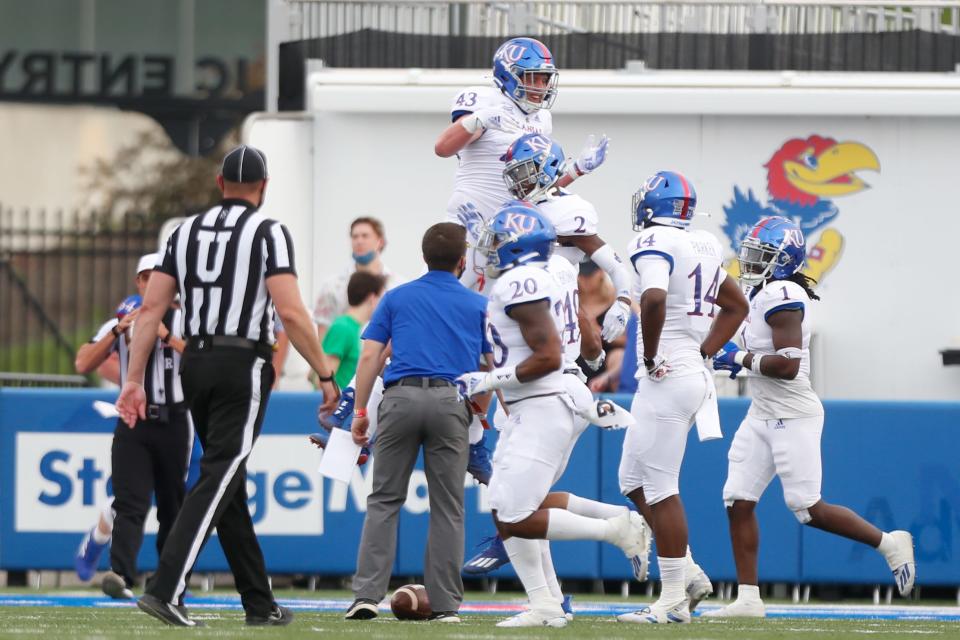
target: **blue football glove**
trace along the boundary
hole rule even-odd
[[[735,379],[737,375],[743,369],[742,365],[737,364],[735,360],[736,355],[740,350],[738,346],[732,342],[728,342],[720,353],[714,356],[713,361],[713,369],[719,371],[730,371],[730,379]]]

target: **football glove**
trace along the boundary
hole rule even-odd
[[[604,135],[601,136],[599,142],[597,142],[595,136],[591,134],[587,139],[584,146],[575,162],[573,164],[573,168],[575,172],[574,178],[590,173],[595,170],[604,163],[609,144],[609,139]]]
[[[657,355],[652,359],[643,358],[643,361],[649,378],[655,382],[660,382],[669,374],[670,368],[665,359],[661,355]]]
[[[466,373],[458,377],[456,381],[461,393],[468,398],[510,385],[518,382],[516,375],[516,366],[498,368],[488,372],[478,371]]]
[[[630,306],[618,299],[613,304],[606,312],[604,317],[601,335],[604,341],[611,342],[615,340],[625,332],[627,323],[629,319],[631,311]]]
[[[730,371],[729,379],[735,379],[743,368],[743,365],[737,363],[737,355],[740,351],[739,347],[733,342],[728,342],[720,353],[714,356],[713,361],[713,369],[719,371]]]

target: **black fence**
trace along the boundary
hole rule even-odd
[[[92,379],[75,378],[74,363],[77,348],[88,340],[102,323],[112,317],[119,301],[135,291],[134,277],[138,257],[158,250],[160,222],[151,217],[135,214],[113,217],[82,211],[17,211],[0,207],[0,385],[75,385]]]
[[[573,33],[543,36],[542,40],[551,50],[560,69],[621,69],[630,60],[643,60],[647,67],[661,69],[841,71],[905,71],[952,72],[960,61],[960,36],[919,30],[876,33],[789,33],[785,34],[637,33]],[[436,68],[486,68],[490,66],[493,53],[505,38],[501,36],[425,35],[369,29],[362,29],[350,33],[285,43],[280,46],[280,110],[299,110],[304,108],[304,75],[306,59],[320,59],[331,67]]]

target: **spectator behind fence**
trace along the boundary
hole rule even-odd
[[[361,330],[369,321],[384,291],[386,279],[382,276],[358,271],[351,275],[347,287],[348,308],[346,312],[334,319],[323,339],[322,345],[330,365],[335,371],[335,379],[340,389],[348,386],[356,371],[361,349]]]
[[[383,262],[381,256],[386,246],[386,238],[383,224],[376,218],[366,216],[356,218],[350,225],[350,235],[353,264],[339,274],[326,279],[320,284],[313,315],[322,342],[334,319],[346,313],[348,308],[347,291],[349,279],[355,272],[363,272],[383,276],[385,280],[385,288],[389,290],[405,281],[392,272]]]

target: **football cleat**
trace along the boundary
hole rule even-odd
[[[485,445],[485,435],[476,443],[469,446],[469,456],[467,470],[479,483],[488,486],[492,473],[492,458],[490,452]]]
[[[90,580],[96,572],[100,558],[105,548],[109,545],[109,541],[103,544],[96,543],[93,538],[93,528],[84,535],[84,536],[74,558],[75,569],[79,578],[84,581]]]
[[[628,511],[618,516],[606,519],[614,529],[614,538],[611,542],[622,549],[627,558],[631,560],[635,557],[643,557],[648,553],[649,543],[649,531],[642,517],[638,512]]]
[[[761,618],[765,617],[765,607],[762,600],[743,600],[739,599],[723,607],[702,613],[700,617],[723,618]]]
[[[897,549],[887,560],[893,574],[899,592],[902,597],[909,596],[913,588],[916,576],[913,537],[909,532],[900,530],[889,532],[897,544]]]
[[[502,539],[499,535],[495,535],[482,539],[478,546],[486,544],[487,546],[465,564],[461,572],[467,575],[483,575],[511,562],[503,543]]]
[[[643,553],[629,557],[634,577],[638,582],[644,582],[647,580],[649,567],[649,557],[653,536],[652,530],[643,518],[639,513],[632,512],[631,520],[638,523],[644,533],[644,549]]]
[[[310,442],[321,449],[325,449],[326,446],[329,439],[329,432],[325,431],[322,431],[317,433],[313,433],[308,436]],[[365,464],[369,457],[370,453],[368,446],[362,446],[360,454],[357,461],[358,466],[361,466]]]
[[[686,591],[689,604],[689,611],[692,613],[701,601],[713,593],[713,589],[712,584],[709,578],[699,565],[692,563],[692,567],[688,566],[687,571],[690,576],[686,584]]]
[[[567,626],[568,621],[562,610],[554,611],[539,611],[534,609],[530,609],[521,613],[506,619],[496,624],[497,627],[506,628],[531,627],[541,627],[561,628]]]
[[[348,386],[341,391],[341,397],[340,402],[336,409],[330,414],[319,414],[318,419],[321,425],[330,431],[334,428],[349,429],[352,422],[355,400],[355,389]]]
[[[617,621],[626,623],[643,624],[678,624],[689,623],[691,619],[687,601],[686,599],[669,605],[658,601],[635,612],[628,613],[617,616]]]

